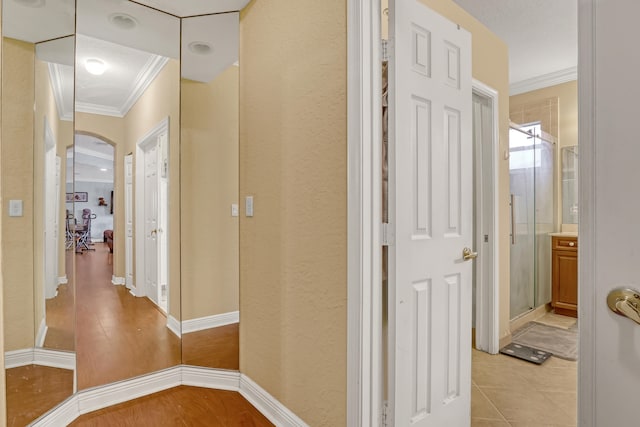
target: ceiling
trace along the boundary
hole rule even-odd
[[[512,95],[577,79],[577,0],[453,0],[486,26],[508,44],[509,52],[509,75]]]
[[[95,137],[88,135],[77,134],[75,138],[75,144],[73,152],[69,150],[67,158],[69,159],[73,157],[74,161],[67,161],[68,168],[67,177],[75,177],[75,181],[112,183],[114,180],[114,147]]]

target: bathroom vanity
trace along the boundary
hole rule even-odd
[[[577,317],[578,287],[578,238],[577,233],[566,233],[551,233],[552,255],[552,304],[557,314],[575,317]]]

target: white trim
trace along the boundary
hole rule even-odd
[[[59,351],[40,348],[28,348],[26,349],[15,350],[5,352],[5,368],[7,369],[30,365],[31,364],[71,370],[75,370],[76,358],[74,352]]]
[[[348,0],[347,6],[348,68],[347,88],[348,148],[348,281],[347,297],[348,307],[347,333],[347,426],[369,426],[380,425],[382,402],[382,364],[381,229],[381,121],[381,9],[380,0]]]
[[[578,67],[572,67],[565,69],[550,73],[510,84],[510,94],[511,96],[536,90],[577,80],[578,71]]]
[[[580,320],[579,337],[578,390],[578,426],[590,427],[595,426],[597,402],[595,378],[596,362],[595,316],[596,310],[595,255],[596,213],[596,143],[595,139],[597,122],[595,103],[596,89],[596,51],[597,45],[595,41],[596,0],[585,0],[578,3],[578,51],[580,79],[578,81],[578,117],[580,141],[579,172],[579,200],[580,204],[578,266],[579,287],[578,298],[578,316]]]
[[[55,63],[48,63],[49,74],[59,118],[61,121],[72,121],[74,112],[65,110],[64,100],[63,77],[62,69],[63,65]]]
[[[78,393],[78,411],[80,415],[154,393],[181,385],[181,365],[164,370],[155,372],[151,374],[138,377],[128,380],[86,390]]]
[[[144,212],[144,156],[145,148],[151,144],[157,143],[157,137],[166,131],[169,138],[169,118],[168,116],[160,121],[136,142],[136,154],[133,165],[134,169],[134,193],[133,197],[134,203],[133,209],[134,215],[134,235],[136,244],[134,249],[135,263],[135,270],[136,274],[134,278],[136,285],[136,297],[142,297],[147,296],[146,281],[144,276],[145,268],[145,235]],[[170,302],[167,299],[167,308]],[[172,297],[169,292],[168,298]]]
[[[114,275],[112,277],[112,284],[116,286],[120,286],[125,284],[125,278],[123,277],[118,277]]]
[[[62,276],[58,277],[58,285],[61,285],[68,284],[68,279],[66,275],[64,276]]]
[[[183,321],[181,327],[182,333],[184,334],[232,324],[239,322],[239,311],[225,313],[188,320]]]
[[[36,337],[35,347],[43,347],[46,336],[48,330],[48,326],[46,324],[46,318],[43,317],[41,320]]]
[[[155,79],[169,60],[169,58],[161,56],[154,55],[148,61],[137,76],[130,95],[121,106],[117,107],[109,106],[78,101],[76,101],[76,111],[86,113],[111,116],[116,117],[123,118],[129,111]]]
[[[182,385],[190,386],[203,387],[221,390],[240,391],[240,373],[237,371],[231,371],[192,366],[183,365],[181,370],[182,380]]]
[[[265,390],[244,374],[240,374],[240,394],[255,407],[270,421],[277,426],[282,427],[305,427],[309,425],[306,423],[283,405]]]
[[[269,420],[279,427],[308,427],[306,423],[261,387],[245,375],[235,371],[222,370],[191,366],[182,365],[127,380],[77,392],[69,398],[36,420],[30,425],[38,427],[68,425],[81,415],[117,404],[181,385],[203,387],[213,389],[233,391],[238,392]]]
[[[181,337],[181,322],[174,317],[175,316],[169,315],[167,317],[167,328],[175,335],[179,338]]]
[[[493,354],[497,354],[499,350],[499,283],[498,276],[500,271],[499,232],[500,228],[499,215],[500,210],[499,167],[500,162],[499,125],[499,95],[497,91],[489,86],[473,78],[472,87],[473,92],[491,100],[492,106],[493,131],[492,140],[492,163],[489,167],[492,178],[492,198],[486,202],[491,206],[493,221],[489,236],[490,241],[493,242],[492,261],[491,283],[483,284],[476,288],[476,347],[480,350]],[[478,228],[476,223],[476,234],[480,243],[483,234],[482,230]],[[484,169],[481,173],[487,173]]]

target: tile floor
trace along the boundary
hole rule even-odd
[[[472,381],[472,427],[497,426],[530,427],[559,426],[577,426],[577,362],[565,360],[553,357],[540,366],[508,356],[500,355],[493,355],[473,350]],[[544,323],[557,325],[554,321],[562,323],[564,327],[570,327],[572,319],[554,319],[555,314],[550,313],[543,318]]]

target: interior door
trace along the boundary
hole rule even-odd
[[[124,160],[125,162],[125,241],[125,283],[127,288],[132,289],[134,285],[133,280],[133,240],[134,242],[133,228],[133,155],[127,155]]]
[[[144,174],[145,183],[144,192],[144,202],[145,242],[145,276],[146,294],[157,306],[159,302],[158,299],[158,146],[155,144],[145,151],[144,160],[145,169]]]
[[[471,328],[472,260],[463,260],[463,248],[472,248],[472,108],[471,37],[469,33],[435,13],[416,0],[390,1],[390,66],[390,222],[395,231],[395,244],[390,248],[389,329],[389,395],[394,421],[388,425],[405,426],[464,426],[470,423]]]
[[[56,168],[56,156],[55,146],[45,151],[45,206],[44,210],[45,220],[45,249],[44,253],[45,263],[45,298],[49,299],[56,296],[58,281],[57,275],[58,251],[58,236],[57,222],[59,203],[59,199],[56,198],[56,193],[59,192],[59,184],[55,184],[59,181],[59,166]]]
[[[636,412],[639,403],[640,365],[640,325],[631,319],[614,314],[608,307],[607,300],[610,293],[617,288],[630,288],[640,292],[640,263],[638,259],[638,237],[640,233],[638,185],[637,171],[640,148],[638,141],[638,70],[640,66],[640,55],[623,53],[636,51],[640,29],[636,22],[640,12],[640,2],[621,2],[612,0],[579,1],[580,36],[579,45],[579,123],[580,129],[579,214],[578,261],[579,266],[578,313],[580,332],[579,388],[579,427],[615,426],[630,427],[640,425]],[[620,306],[633,316],[638,309],[621,301]],[[626,28],[623,37],[619,28]],[[635,302],[632,293],[630,302]]]

